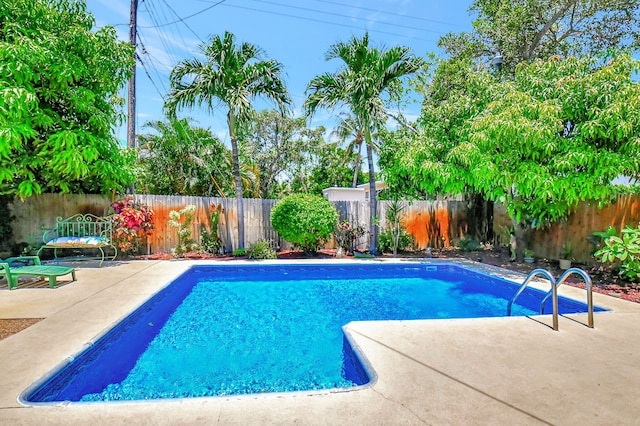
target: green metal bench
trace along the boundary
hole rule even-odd
[[[65,249],[86,250],[91,249],[96,250],[100,253],[98,257],[82,258],[75,258],[72,260],[100,260],[101,267],[106,257],[113,261],[117,256],[117,247],[112,243],[113,227],[111,217],[100,217],[90,214],[77,214],[65,219],[58,216],[55,228],[46,231],[43,235],[43,242],[45,243],[38,251],[38,257],[44,249],[54,249],[54,258],[58,260],[58,249]],[[105,248],[113,251],[113,256],[105,256]]]
[[[49,287],[53,288],[57,288],[57,282],[56,277],[71,274],[73,283],[76,279],[75,269],[71,267],[42,265],[38,256],[23,256],[8,259],[4,261],[0,261],[0,276],[5,276],[8,282],[8,286],[10,290],[16,288],[18,284],[18,277],[23,275],[45,277],[49,279]],[[15,267],[11,267],[11,264],[17,262],[28,262],[32,261],[34,265]]]

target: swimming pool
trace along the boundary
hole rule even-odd
[[[397,320],[505,316],[507,302],[516,291],[517,284],[454,265],[402,264],[367,264],[208,266],[194,267],[157,294],[92,345],[65,365],[25,391],[20,399],[25,404],[56,403],[64,401],[107,401],[156,399],[322,389],[351,388],[365,384],[373,373],[361,364],[357,352],[341,330],[342,325],[355,320]],[[514,307],[514,315],[536,315],[543,293],[527,288]],[[584,304],[560,298],[560,313],[585,312]]]

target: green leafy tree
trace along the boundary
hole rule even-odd
[[[564,58],[574,55],[591,54],[609,49],[632,48],[637,50],[640,46],[640,0],[596,0],[592,1],[580,0],[475,0],[469,10],[478,15],[473,23],[474,31],[470,33],[448,34],[439,40],[439,44],[451,57],[465,57],[490,59],[499,53],[503,58],[504,67],[512,73],[518,63],[558,55]]]
[[[238,133],[243,134],[242,128],[247,125],[251,108],[251,100],[258,96],[263,96],[277,103],[282,110],[289,102],[289,96],[281,77],[282,65],[274,60],[262,60],[262,50],[250,43],[236,44],[235,36],[228,31],[222,36],[213,36],[208,44],[199,45],[204,60],[196,58],[182,61],[172,71],[170,76],[171,88],[165,107],[172,117],[179,108],[186,107],[204,106],[212,113],[216,104],[223,104],[227,109],[227,121],[232,148],[233,170],[236,197],[238,201],[238,239],[240,248],[244,248],[244,224],[243,185],[241,177],[238,144]]]
[[[492,82],[488,74],[470,69],[465,73],[467,89],[462,89],[445,101],[428,105],[421,118],[423,132],[410,143],[393,143],[388,146],[381,162],[394,183],[403,178],[429,194],[474,192],[481,194],[488,200],[505,203],[515,229],[519,259],[527,243],[529,229],[564,219],[580,201],[608,201],[624,188],[611,184],[619,174],[638,179],[640,167],[640,88],[631,76],[640,69],[640,62],[627,55],[620,55],[604,63],[590,58],[551,59],[518,66],[513,80]],[[462,121],[448,114],[453,111],[467,111]],[[456,120],[455,124],[442,123],[447,115]],[[440,139],[448,132],[454,135]]]
[[[254,164],[259,170],[260,197],[265,198],[277,198],[281,190],[280,182],[290,182],[298,168],[307,161],[310,153],[316,151],[318,147],[324,144],[324,128],[308,129],[305,117],[292,118],[273,110],[264,110],[252,114],[250,129],[246,138],[242,141],[240,149],[246,163]]]
[[[340,148],[337,143],[328,143],[320,146],[310,154],[307,161],[299,166],[290,184],[290,190],[294,193],[304,192],[322,196],[323,189],[334,186],[343,187],[348,187],[351,183],[352,170],[355,154]],[[363,175],[359,176],[364,179]]]
[[[104,27],[93,33],[94,17],[88,13],[84,2],[65,0],[1,0],[0,5],[0,141],[0,193],[16,195],[23,198],[44,192],[82,192],[101,193],[122,189],[133,181],[134,153],[121,150],[113,130],[114,126],[122,120],[120,90],[129,78],[133,64],[133,49],[130,44],[118,41],[114,27]]]
[[[309,194],[295,194],[286,197],[276,203],[271,212],[271,221],[274,228],[282,238],[309,253],[314,252],[331,236],[338,219],[338,213],[329,201],[320,196]]]
[[[212,134],[210,130],[192,126],[188,119],[170,119],[166,121],[155,121],[147,122],[144,127],[154,132],[138,136],[140,147],[139,162],[141,169],[136,186],[146,193],[153,194],[206,196],[223,197],[233,192],[232,160],[231,153],[217,137]]]
[[[422,60],[412,55],[410,49],[406,47],[395,46],[388,49],[380,49],[369,46],[369,37],[367,33],[361,38],[354,37],[348,42],[339,42],[331,46],[325,56],[327,60],[340,59],[344,65],[336,72],[323,74],[312,79],[307,88],[308,96],[304,105],[308,115],[312,114],[321,107],[332,108],[341,105],[349,108],[363,134],[366,145],[369,174],[370,195],[370,228],[371,236],[369,249],[370,253],[377,253],[377,226],[376,216],[377,206],[372,134],[378,129],[382,128],[388,116],[384,107],[383,95],[393,98],[395,93],[401,90],[401,79],[417,71],[422,64]]]

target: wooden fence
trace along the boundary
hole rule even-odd
[[[432,201],[404,202],[403,225],[414,238],[419,249],[457,245],[460,239],[470,235],[481,241],[490,241],[503,244],[508,241],[504,234],[511,224],[502,206],[482,203],[472,199],[458,198],[442,198]],[[586,239],[595,231],[604,231],[609,225],[619,229],[627,225],[637,226],[640,220],[640,195],[620,196],[617,202],[600,209],[594,204],[582,203],[567,221],[532,233],[532,248],[537,257],[559,258],[562,245],[569,241],[572,245],[574,258],[580,262],[589,263],[594,246]],[[135,200],[153,209],[156,217],[155,230],[148,240],[148,253],[170,252],[177,244],[177,230],[168,225],[169,212],[192,204],[197,207],[193,228],[195,239],[200,242],[202,228],[209,227],[210,212],[217,206],[223,206],[217,231],[227,252],[237,249],[237,207],[235,199],[146,195],[135,195]],[[98,195],[78,195],[45,194],[28,198],[25,202],[16,199],[10,206],[14,218],[11,223],[14,234],[13,241],[39,246],[44,229],[53,227],[56,217],[68,217],[77,213],[90,213],[101,216],[113,213],[110,197]],[[280,249],[290,249],[290,244],[280,238],[270,224],[270,213],[277,200],[245,199],[245,246],[264,239],[273,241]],[[369,229],[368,202],[341,202],[332,202],[342,219]],[[389,202],[379,201],[377,215],[381,230],[387,226],[385,218]],[[359,240],[359,246],[365,249],[368,245],[368,235]]]
[[[237,199],[201,197],[144,195],[135,195],[134,200],[151,208],[155,214],[155,230],[148,240],[148,253],[170,252],[178,243],[177,230],[169,225],[169,213],[173,210],[177,211],[188,205],[196,205],[195,217],[192,231],[196,241],[201,241],[202,229],[210,227],[210,213],[219,206],[223,207],[217,231],[226,252],[234,251],[238,246],[237,225]],[[113,213],[110,198],[97,195],[76,195],[45,194],[28,198],[25,202],[17,200],[12,203],[14,242],[26,242],[30,245],[38,245],[44,229],[53,227],[56,217],[67,217],[77,213],[92,213],[100,216]],[[469,223],[469,202],[460,198],[443,198],[433,201],[404,202],[403,224],[414,237],[418,248],[449,246],[470,232],[478,233]],[[280,238],[271,225],[270,213],[277,200],[261,199],[244,199],[245,221],[245,246],[260,240],[270,240],[281,249],[289,249],[291,245]],[[333,203],[340,216],[340,220],[369,229],[369,202],[353,202],[339,201]],[[379,201],[377,216],[381,230],[387,226],[385,218],[389,202]],[[368,234],[358,240],[358,246],[364,248],[368,247]],[[330,241],[327,247],[334,247]],[[479,237],[484,240],[486,234]]]

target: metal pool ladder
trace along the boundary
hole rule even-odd
[[[544,314],[544,305],[548,298],[552,296],[553,314],[553,329],[557,331],[559,329],[558,324],[558,295],[557,290],[559,286],[563,284],[570,275],[574,274],[578,274],[585,280],[585,284],[587,296],[588,318],[588,328],[594,328],[593,309],[592,281],[587,272],[579,268],[568,268],[559,278],[557,282],[548,270],[542,269],[536,269],[530,272],[523,283],[509,302],[507,306],[507,315],[511,316],[512,305],[517,298],[524,290],[535,276],[542,275],[548,279],[551,284],[551,288],[548,293],[544,296],[540,305],[540,314]]]

